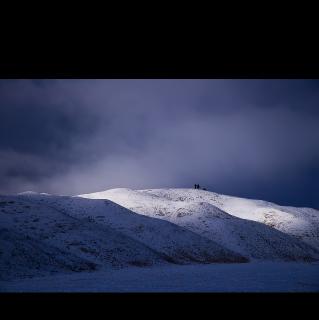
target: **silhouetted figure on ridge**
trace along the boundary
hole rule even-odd
[[[194,187],[195,189],[199,189],[207,191],[207,189],[203,187],[201,188],[199,184],[195,184]]]

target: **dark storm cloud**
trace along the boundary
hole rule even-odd
[[[0,83],[1,122],[0,133],[0,192],[16,192],[32,189],[36,191],[69,194],[86,193],[116,187],[148,188],[153,187],[190,187],[195,183],[200,183],[212,190],[241,196],[261,198],[286,204],[304,205],[318,207],[319,150],[318,146],[319,136],[318,122],[319,118],[319,81],[291,80],[69,80],[4,81]]]

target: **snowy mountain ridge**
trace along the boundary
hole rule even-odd
[[[64,273],[89,272],[127,267],[142,267],[187,264],[231,263],[245,263],[251,261],[293,261],[310,262],[319,260],[318,239],[318,211],[313,209],[282,207],[267,202],[236,198],[201,190],[187,189],[159,189],[135,190],[122,188],[78,196],[59,196],[28,191],[17,195],[0,196],[0,280],[15,279]]]
[[[218,194],[213,192],[195,189],[159,189],[133,190],[125,188],[118,188],[80,196],[92,199],[109,199],[137,213],[166,220],[185,227],[191,230],[223,244],[227,243],[232,249],[249,255],[253,258],[259,258],[263,255],[253,253],[254,248],[247,248],[255,245],[256,239],[261,242],[260,249],[265,250],[262,238],[270,237],[274,242],[277,238],[279,242],[276,246],[282,242],[284,237],[288,242],[292,239],[299,240],[319,251],[319,211],[311,208],[302,208],[286,207],[264,201],[247,199]],[[275,245],[272,241],[271,246]]]
[[[137,214],[108,200],[92,200],[75,197],[44,195],[31,193],[15,196],[0,196],[0,279],[9,279],[23,277],[30,277],[55,273],[65,273],[80,271],[92,271],[105,268],[119,268],[131,266],[146,266],[172,264],[188,264],[222,262],[248,262],[247,258],[204,238],[197,234],[169,222],[156,219]]]

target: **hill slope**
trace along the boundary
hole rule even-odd
[[[168,222],[136,214],[110,201],[100,200],[91,200],[79,198],[33,194],[28,193],[16,196],[0,196],[0,255],[1,259],[0,268],[2,277],[6,278],[15,277],[24,277],[55,272],[68,272],[86,270],[94,270],[102,267],[147,266],[158,264],[176,263],[183,264],[193,263],[230,262],[247,262],[246,258],[198,235],[188,230]]]
[[[285,233],[290,235],[307,243],[319,250],[319,211],[311,208],[301,208],[285,206],[281,206],[267,201],[240,198],[207,191],[191,189],[159,189],[155,190],[144,190],[143,193],[155,195],[175,201],[182,199],[185,201],[198,201],[207,202],[228,213],[239,218],[256,221],[265,224]]]
[[[295,234],[291,227],[287,233],[287,228],[280,229],[261,221],[249,219],[255,215],[249,211],[245,214],[245,207],[237,209],[242,213],[241,218],[232,212],[237,212],[233,205],[231,214],[220,209],[227,207],[227,197],[203,190],[187,189],[167,189],[133,190],[120,188],[80,196],[93,199],[109,199],[137,213],[166,220],[186,228],[218,243],[222,246],[253,259],[280,260],[310,260],[319,258],[318,250],[297,239],[299,234]],[[276,226],[283,226],[283,221],[287,222],[285,226],[294,223],[295,215],[292,215],[290,219],[280,219],[280,215],[272,218],[277,222]],[[299,213],[298,219],[307,219],[307,214],[304,218],[303,213]],[[269,208],[266,214],[275,209],[275,205]],[[303,234],[309,233],[309,229],[305,228]],[[314,236],[315,241],[311,241],[311,245],[317,240]],[[298,212],[298,207],[293,209]]]

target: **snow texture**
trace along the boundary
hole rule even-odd
[[[7,279],[17,277],[28,277],[41,274],[66,271],[95,270],[102,267],[120,268],[126,266],[146,266],[173,263],[179,264],[225,262],[248,262],[246,258],[188,230],[168,222],[137,214],[107,200],[91,200],[74,197],[70,197],[29,194],[14,196],[0,196],[0,239],[1,243],[0,250],[1,264],[0,262],[1,279]],[[52,265],[48,266],[51,260],[47,260],[52,256]]]
[[[135,190],[120,188],[80,196],[92,199],[109,199],[137,213],[166,220],[185,228],[214,241],[224,247],[237,252],[251,259],[296,261],[300,260],[311,261],[318,259],[319,211],[312,209],[284,207],[262,201],[236,198],[217,194],[209,191],[190,189],[165,189]]]
[[[319,255],[318,226],[319,213],[316,209],[285,207],[263,201],[237,198],[202,190],[188,189],[162,189],[134,190],[122,188],[73,197],[52,195],[30,191],[15,195],[0,196],[0,291],[192,291],[258,291],[285,290],[318,291],[318,265]],[[289,280],[288,275],[295,271],[298,278]]]

